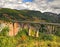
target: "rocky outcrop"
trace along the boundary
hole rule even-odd
[[[1,24],[0,23],[1,26],[0,27],[2,27],[5,28],[3,27],[8,26],[9,28],[9,36],[13,36],[17,34],[19,29],[19,24],[18,23],[6,22],[0,22]],[[2,28],[1,28],[1,29],[2,29]]]

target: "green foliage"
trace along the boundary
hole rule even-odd
[[[18,11],[12,9],[6,8],[1,8],[0,11],[0,13],[18,13]]]
[[[0,33],[0,36],[7,36],[9,31],[9,27],[4,27]]]
[[[55,35],[60,36],[60,28],[58,28],[58,29],[55,33]]]
[[[55,41],[56,41],[56,36],[55,36],[52,34],[50,34],[40,33],[40,39],[43,40]]]
[[[17,42],[17,40],[13,37],[12,37],[0,36],[0,47],[15,47]]]
[[[17,35],[15,36],[19,36],[26,35],[24,36],[28,35],[28,33],[26,29],[22,29],[24,30],[19,30]]]
[[[48,34],[40,33],[40,37],[38,38],[30,36],[27,35],[28,31],[28,30],[23,29],[22,31],[21,29],[15,37],[14,36],[12,37],[1,35],[0,38],[0,47],[60,47],[60,40],[59,42],[60,38],[60,37],[55,36],[51,34],[50,35]],[[3,32],[5,30],[4,28]],[[7,30],[7,29],[6,28],[6,30]],[[3,33],[2,32],[2,34],[3,34]],[[5,33],[4,32],[4,34],[5,34]]]

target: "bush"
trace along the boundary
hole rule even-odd
[[[12,37],[0,36],[0,47],[15,47],[17,42],[17,40],[13,37]]]
[[[9,28],[8,27],[4,27],[0,33],[1,36],[7,36],[8,32],[9,32]]]
[[[15,36],[20,36],[21,37],[23,35],[28,35],[28,34],[27,30],[23,29],[24,30],[19,30],[17,35]]]
[[[40,37],[38,37],[42,40],[48,40],[53,41],[54,40],[55,41],[56,40],[56,36],[55,36],[51,34],[40,33]]]
[[[27,30],[24,29],[19,31],[17,35],[15,37],[13,36],[14,37],[6,36],[6,34],[8,31],[8,29],[6,28],[4,28],[1,33],[0,40],[0,47],[17,47],[15,46],[20,47],[60,47],[60,40],[59,42],[60,38],[60,37],[55,36],[51,34],[40,33],[40,37],[38,38],[30,36],[28,36],[28,34]],[[5,32],[5,33],[4,34],[4,32]]]
[[[60,28],[58,28],[58,29],[55,33],[55,35],[60,36]]]

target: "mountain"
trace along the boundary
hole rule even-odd
[[[56,23],[60,22],[58,20],[58,14],[49,12],[44,12],[46,13],[42,13],[47,17],[47,20],[55,23],[58,22]]]
[[[15,21],[13,20],[18,21],[31,21],[42,22],[46,22],[59,23],[60,22],[59,19],[60,16],[57,16],[59,15],[54,13],[48,12],[41,13],[40,11],[28,10],[18,10],[6,8],[0,8],[0,20],[11,21]]]

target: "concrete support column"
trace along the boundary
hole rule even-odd
[[[53,34],[55,34],[56,30],[56,26],[53,26]]]
[[[39,37],[39,30],[37,30],[36,35],[36,37]]]
[[[54,34],[55,32],[55,26],[53,25],[48,25],[47,28],[49,34]]]
[[[55,28],[52,24],[52,34],[54,34],[55,30]]]
[[[28,33],[30,37],[31,35],[31,27],[29,27],[29,33]]]
[[[52,26],[51,25],[47,25],[47,33],[50,34],[52,33]]]

